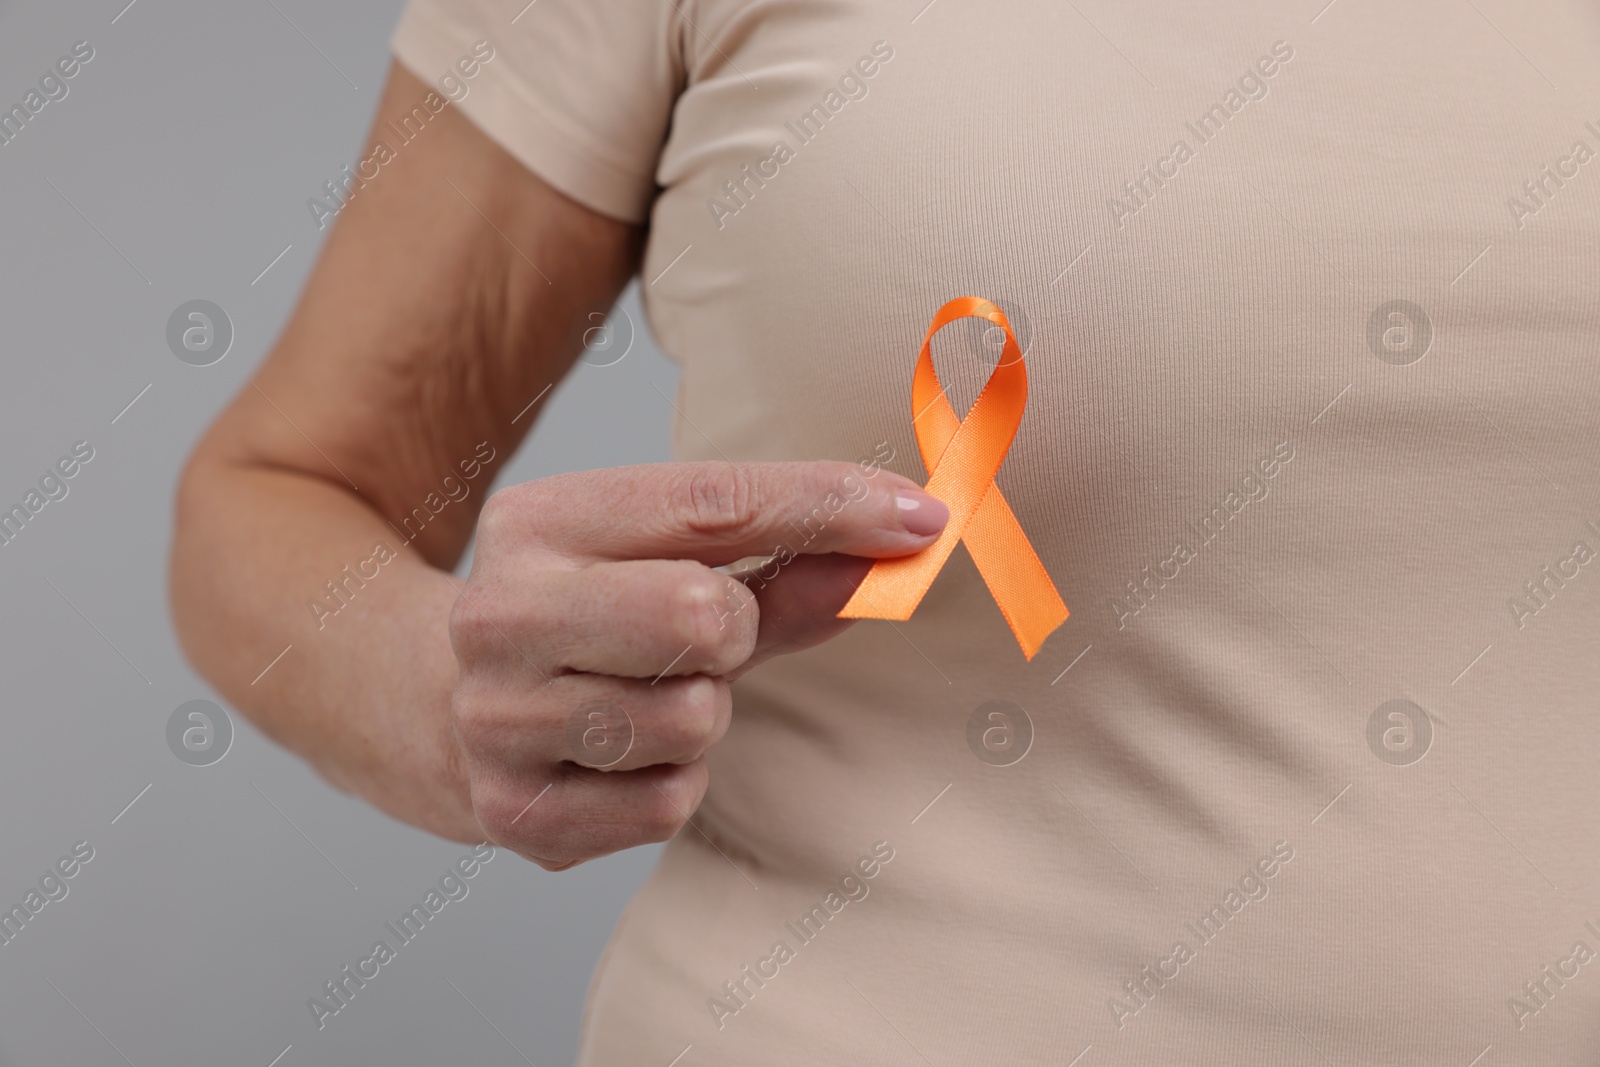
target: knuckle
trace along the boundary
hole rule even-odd
[[[489,747],[500,726],[500,718],[493,702],[476,692],[476,688],[464,680],[458,687],[452,699],[451,709],[452,721],[457,738],[464,749],[470,752],[481,752]]]
[[[452,649],[463,673],[487,667],[503,656],[504,633],[514,625],[504,598],[495,588],[495,584],[469,580],[461,589],[451,607],[448,622],[448,633]]]
[[[719,630],[718,606],[723,594],[721,577],[709,568],[693,563],[679,568],[671,589],[672,601],[670,614],[675,630],[674,637],[699,648],[714,641]]]
[[[459,592],[451,608],[448,621],[448,628],[452,643],[458,654],[480,647],[491,630],[491,625],[481,603],[483,599],[482,590],[469,581]]]
[[[677,488],[678,505],[684,525],[693,532],[705,535],[736,536],[748,530],[754,523],[758,509],[757,493],[752,483],[730,464],[709,463],[698,465],[688,472]]]
[[[688,820],[685,815],[663,794],[658,794],[649,801],[640,815],[635,828],[637,834],[643,843],[655,843],[667,841],[674,837]]]
[[[508,535],[515,511],[519,487],[507,487],[495,491],[487,497],[479,514],[477,524],[477,536],[483,544],[497,544]]]
[[[672,621],[674,643],[693,648],[696,660],[716,674],[731,669],[748,656],[755,615],[754,597],[737,580],[700,564],[688,563],[673,584],[673,601],[669,614]]]
[[[494,840],[501,842],[513,841],[524,846],[537,838],[538,821],[531,810],[524,811],[527,801],[521,800],[519,791],[502,788],[474,788],[472,795],[474,815],[482,829]]]
[[[646,842],[666,841],[675,836],[690,819],[703,794],[707,778],[705,763],[702,759],[692,763],[676,767],[649,793],[643,806],[639,809],[634,829]]]
[[[447,624],[448,636],[462,675],[488,670],[509,669],[520,675],[544,675],[551,652],[561,649],[562,620],[546,595],[551,587],[544,572],[513,574],[491,572],[467,579],[450,608]]]
[[[548,698],[520,684],[508,685],[506,680],[492,674],[462,675],[453,693],[450,707],[451,723],[456,739],[464,751],[490,766],[525,766],[534,755],[542,761],[547,753],[548,740],[560,727],[553,719]]]
[[[474,789],[472,798],[475,818],[488,839],[503,847],[509,848],[548,871],[565,870],[588,858],[579,841],[570,840],[559,817],[544,803],[534,803],[542,794],[543,789],[530,783]]]
[[[590,699],[575,703],[565,715],[565,722],[550,724],[562,733],[561,756],[564,760],[587,768],[604,770],[616,767],[633,751],[636,737],[636,728],[633,717],[623,705],[611,699]]]
[[[679,760],[698,757],[716,740],[720,699],[719,688],[727,684],[707,676],[697,675],[684,679],[677,689],[672,710],[662,727],[663,741],[668,750],[679,754]]]
[[[560,500],[563,494],[560,487],[562,475],[505,486],[489,494],[478,514],[476,536],[480,554],[486,550],[491,554],[544,539],[548,533],[554,513],[548,503]]]

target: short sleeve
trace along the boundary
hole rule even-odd
[[[667,0],[534,0],[522,7],[522,0],[409,0],[390,42],[396,59],[455,105],[486,134],[553,187],[598,212],[635,224],[647,220],[656,191],[656,168],[684,76],[676,7]]]

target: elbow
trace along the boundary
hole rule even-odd
[[[219,532],[209,519],[217,498],[223,495],[228,466],[213,443],[214,428],[194,446],[178,478],[172,505],[173,521],[166,582],[169,609],[180,647],[192,668],[215,683],[214,640],[206,640],[221,623],[217,598],[210,587],[213,557],[219,552]]]
[[[202,536],[198,502],[203,495],[206,478],[210,472],[201,448],[196,448],[189,457],[179,477],[173,501],[173,523],[167,570],[167,596],[173,624],[185,657],[203,676],[205,672],[194,637],[199,628],[205,625],[204,597],[201,593],[196,559],[199,540]]]

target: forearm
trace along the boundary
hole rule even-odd
[[[171,576],[175,621],[187,654],[205,677],[267,735],[306,758],[335,786],[362,796],[397,818],[456,840],[481,840],[451,730],[450,702],[457,671],[448,636],[448,619],[457,589],[455,578],[425,561],[400,533],[354,492],[323,479],[217,455],[203,446],[187,471],[180,492]]]
[[[427,134],[341,210],[299,305],[265,361],[197,447],[180,487],[171,579],[174,616],[185,650],[199,671],[268,735],[309,760],[330,781],[406,821],[456,840],[482,840],[451,715],[457,668],[448,630],[458,585],[448,572],[469,542],[489,485],[540,413],[541,399],[569,371],[594,316],[608,309],[637,266],[643,229],[597,214],[546,185],[451,107],[429,121]],[[403,119],[428,87],[396,66],[379,107],[372,136]]]

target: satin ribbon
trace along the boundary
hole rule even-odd
[[[1069,614],[1051,579],[994,481],[1019,427],[1027,400],[1027,376],[1022,354],[1004,311],[986,299],[969,296],[951,300],[934,315],[919,354],[912,382],[913,427],[929,478],[924,490],[947,505],[951,515],[938,541],[914,555],[877,561],[837,617],[908,620],[959,541],[964,543],[1028,661]],[[938,380],[931,353],[932,337],[947,324],[967,317],[985,318],[1006,334],[1001,359],[964,420],[957,415]]]

